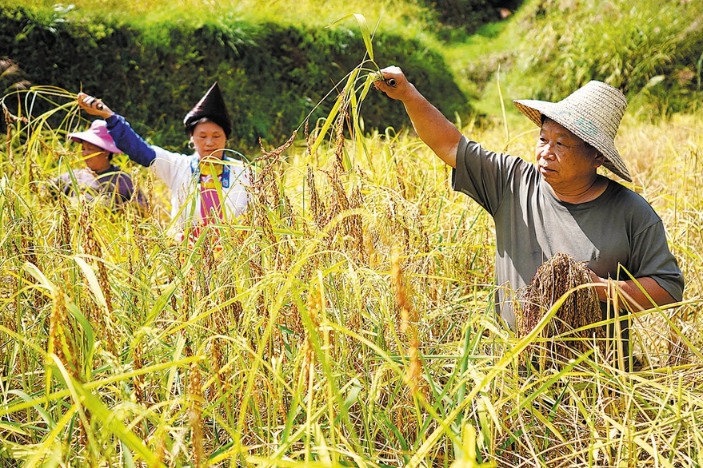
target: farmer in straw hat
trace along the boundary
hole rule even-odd
[[[146,206],[146,201],[141,191],[135,191],[134,185],[130,176],[112,163],[113,154],[123,153],[116,147],[112,138],[109,134],[104,120],[94,120],[86,131],[70,133],[67,139],[81,144],[83,161],[86,167],[73,171],[63,173],[49,182],[52,188],[69,196],[80,195],[92,200],[95,196],[104,196],[108,204],[113,207],[120,207],[124,202],[134,201],[142,207]]]
[[[633,179],[614,145],[614,139],[627,104],[624,94],[603,82],[591,81],[558,103],[530,100],[514,100],[516,107],[541,129],[535,150],[536,166],[520,158],[486,150],[480,144],[465,137],[410,83],[399,67],[389,67],[381,71],[383,78],[375,83],[376,88],[403,103],[418,135],[452,170],[452,188],[468,195],[489,212],[496,224],[496,272],[498,286],[496,305],[506,323],[515,330],[515,315],[511,305],[513,297],[510,293],[528,285],[542,263],[559,253],[568,254],[578,261],[586,261],[604,313],[607,309],[608,279],[614,281],[631,310],[651,308],[653,302],[660,306],[681,301],[684,287],[683,276],[667,244],[665,231],[661,219],[643,198],[614,180],[598,173],[600,165],[629,183]]]
[[[249,182],[243,163],[227,156],[226,143],[233,128],[219,86],[216,81],[202,98],[186,115],[183,124],[190,139],[189,146],[194,149],[194,154],[187,155],[171,152],[157,146],[147,144],[131,127],[124,117],[115,113],[100,100],[81,92],[77,96],[78,105],[88,113],[106,119],[108,132],[114,138],[116,145],[128,155],[130,159],[145,167],[152,167],[158,177],[164,181],[171,191],[171,217],[174,222],[175,238],[182,239],[184,229],[190,228],[191,241],[201,232],[202,226],[233,219],[242,214],[247,207],[247,195],[245,187]]]

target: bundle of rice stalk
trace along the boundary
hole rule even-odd
[[[542,330],[541,336],[547,339],[544,346],[532,345],[528,348],[540,355],[540,368],[547,364],[547,356],[551,362],[562,362],[577,357],[593,347],[594,339],[602,355],[605,353],[606,333],[604,326],[592,327],[587,326],[602,320],[602,314],[597,294],[593,288],[573,289],[591,281],[590,274],[585,262],[577,262],[568,254],[558,253],[539,267],[530,284],[521,293],[521,303],[516,309],[516,330],[519,337],[528,335],[557,300],[568,292],[572,291],[550,321]]]

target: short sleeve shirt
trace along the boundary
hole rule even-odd
[[[569,254],[577,261],[586,261],[589,268],[601,277],[622,280],[645,277],[651,277],[677,301],[682,299],[684,284],[683,276],[667,244],[665,230],[661,219],[647,202],[638,194],[610,179],[606,191],[594,200],[579,204],[564,203],[555,196],[534,165],[517,157],[484,150],[478,143],[462,138],[457,151],[457,167],[452,173],[453,188],[471,197],[494,218],[496,233],[496,283],[514,291],[529,284],[540,265],[559,252]],[[498,288],[496,301],[503,318],[512,329],[516,325],[512,307],[500,307],[508,298],[504,288]]]

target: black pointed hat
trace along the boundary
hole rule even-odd
[[[218,82],[215,82],[195,106],[188,112],[184,118],[184,124],[187,132],[190,133],[197,122],[203,118],[207,118],[222,127],[227,137],[231,134],[232,126]]]

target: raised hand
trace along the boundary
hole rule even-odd
[[[85,110],[88,114],[100,117],[106,119],[115,113],[99,99],[82,92],[77,95],[77,102],[81,109]]]

